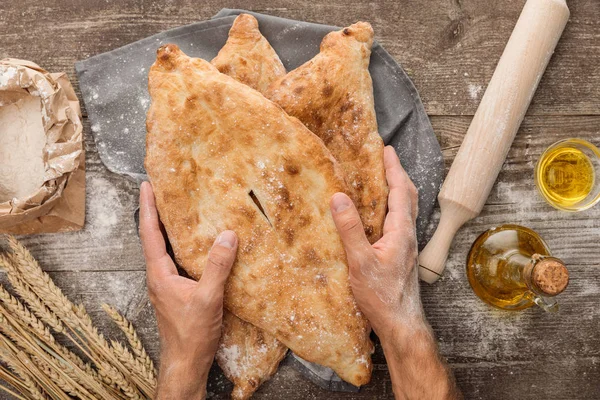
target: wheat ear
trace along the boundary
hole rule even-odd
[[[157,383],[156,380],[151,376],[145,375],[145,369],[142,363],[137,359],[120,343],[116,341],[111,341],[111,345],[115,354],[121,363],[131,371],[131,378],[133,381],[144,394],[153,399]]]
[[[55,387],[50,386],[54,391],[57,387],[71,393],[79,393],[85,395],[80,397],[94,399],[88,390],[95,392],[102,398],[111,398],[103,389],[103,386],[77,367],[67,362],[51,348],[52,344],[48,343],[44,343],[44,340],[38,337],[30,335],[25,326],[21,326],[24,322],[14,318],[6,312],[5,308],[0,307],[0,320],[2,333],[12,340],[22,351],[28,354],[30,358],[39,369],[47,375],[51,382],[56,383]]]
[[[20,276],[11,258],[3,254],[0,254],[0,266],[6,273],[10,283],[16,292],[29,306],[32,310],[44,323],[52,328],[56,333],[65,333],[65,328],[61,321],[53,312],[49,310],[43,302],[29,287]]]
[[[131,382],[116,368],[108,362],[100,362],[100,375],[105,379],[108,384],[114,384],[129,398],[135,400],[139,400],[143,399],[139,392]]]
[[[44,299],[46,304],[79,339],[88,346],[89,349],[99,357],[90,357],[101,370],[109,365],[112,370],[99,371],[102,379],[106,382],[108,376],[115,375],[113,369],[117,369],[122,377],[116,384],[122,383],[125,387],[121,389],[127,394],[130,390],[131,385],[122,374],[128,372],[126,368],[120,364],[118,359],[113,353],[111,348],[104,338],[93,325],[91,319],[82,305],[74,305],[53,282],[47,273],[42,270],[37,262],[26,248],[11,235],[6,235],[9,246],[12,251],[11,259],[26,283],[39,297]],[[101,359],[111,362],[106,364]],[[134,393],[140,393],[133,388]],[[110,363],[115,364],[114,368]]]
[[[47,273],[42,270],[37,262],[26,248],[12,236],[7,235],[7,240],[12,252],[10,257],[23,280],[40,299],[44,299],[45,303],[54,314],[66,323],[70,322],[75,307],[72,303],[53,282]]]
[[[31,356],[30,358],[45,375],[50,379],[62,390],[72,396],[77,397],[83,399],[91,399],[93,398],[90,393],[74,386],[51,366],[51,365],[38,356]]]
[[[32,333],[54,351],[55,357],[58,360],[57,365],[61,372],[65,374],[67,380],[71,380],[77,385],[81,385],[82,388],[76,390],[86,393],[90,390],[103,398],[107,398],[109,395],[104,389],[96,373],[89,364],[84,363],[80,358],[65,347],[57,343],[47,327],[30,312],[27,308],[0,285],[0,301],[5,304],[7,310],[17,317],[16,322],[20,322],[31,329]],[[31,350],[31,345],[28,347],[26,342],[20,346],[26,350]],[[21,341],[25,335],[19,335],[16,341]],[[37,342],[37,338],[32,338],[29,342]],[[49,348],[46,351],[52,354]],[[44,369],[47,366],[39,366]]]
[[[34,291],[35,284],[30,281],[46,281],[46,279],[39,279],[27,281],[21,278],[23,272],[16,267],[29,262],[29,270],[35,270],[39,267],[29,252],[12,237],[7,238],[14,252],[10,257],[0,254],[0,265],[6,272],[10,282],[15,290],[27,303],[38,317],[55,331],[63,334],[86,355],[91,359],[93,359],[89,349],[78,331],[70,330],[78,338],[75,339],[59,318],[40,298]],[[76,379],[81,376],[80,384],[97,395],[101,398],[110,398],[103,381],[89,363],[85,363],[80,357],[63,346],[57,345],[56,351],[65,359],[69,361],[85,373],[81,374],[69,370],[69,366],[60,364],[61,368],[67,372],[71,378]],[[51,303],[55,305],[62,303],[63,318],[71,323],[76,324],[71,317],[74,313],[63,305],[69,300],[65,298],[59,301],[55,300]],[[51,295],[52,288],[47,288],[41,292],[47,294],[46,299],[55,297]],[[47,275],[39,270],[48,280],[52,282]],[[57,288],[54,292],[61,290]]]
[[[54,399],[65,400],[70,400],[70,397],[58,386],[56,382],[49,377],[45,375],[24,351],[20,351],[15,354],[17,358],[28,371],[30,371],[30,375],[36,379],[38,384],[43,388],[50,397]]]
[[[125,335],[136,358],[144,367],[145,372],[143,374],[155,382],[156,380],[156,371],[153,362],[147,353],[131,322],[120,313],[115,308],[108,304],[102,304],[103,309],[116,324]]]

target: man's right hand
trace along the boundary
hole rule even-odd
[[[342,193],[335,194],[331,201],[332,214],[346,251],[349,267],[349,277],[353,293],[359,307],[370,322],[372,327],[380,338],[393,329],[396,324],[425,324],[419,294],[417,263],[417,243],[415,226],[418,210],[418,194],[416,188],[402,167],[394,150],[389,146],[384,149],[384,162],[389,189],[388,212],[385,220],[382,238],[371,246],[367,239],[357,210],[348,196]]]
[[[359,307],[370,322],[373,329],[380,339],[387,360],[396,399],[457,399],[462,397],[455,385],[451,374],[439,356],[436,344],[430,328],[425,319],[420,299],[417,266],[416,222],[418,206],[417,190],[402,167],[393,148],[388,146],[384,151],[384,162],[389,189],[388,210],[381,239],[371,246],[367,239],[357,210],[349,197],[342,193],[336,193],[331,199],[331,211],[346,251],[349,267],[349,277],[353,294]]]

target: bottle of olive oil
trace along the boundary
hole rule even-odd
[[[537,170],[537,176],[538,186],[543,195],[552,203],[560,208],[571,208],[586,198],[591,192],[594,186],[595,178],[594,166],[589,158],[583,151],[576,147],[572,146],[558,146],[547,151],[540,160]]]
[[[489,304],[507,310],[521,310],[536,304],[548,311],[558,311],[558,305],[554,297],[560,293],[566,288],[569,278],[567,269],[562,261],[551,256],[549,249],[542,239],[533,230],[517,225],[505,225],[498,228],[491,229],[482,234],[474,243],[469,253],[467,265],[467,275],[470,283],[476,295]]]

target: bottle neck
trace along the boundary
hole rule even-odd
[[[538,262],[546,257],[538,254],[530,256],[519,252],[515,252],[508,257],[506,261],[507,264],[508,278],[526,287],[537,295],[541,295],[548,296],[548,294],[538,287],[532,278],[533,276],[533,271]]]
[[[505,267],[503,272],[504,278],[513,282],[513,284],[519,287],[529,287],[528,281],[531,281],[531,271],[528,267],[532,262],[532,258],[516,251],[506,257],[505,260]]]

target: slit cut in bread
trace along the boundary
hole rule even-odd
[[[216,355],[217,362],[228,379],[235,384],[231,395],[233,400],[244,400],[250,398],[260,385],[271,377],[277,370],[278,365],[287,353],[287,347],[272,335],[237,317],[226,310],[223,317],[223,332]],[[240,14],[234,21],[225,45],[211,62],[221,72],[263,93],[272,82],[286,73],[285,69],[279,58],[264,36],[260,32],[257,19],[248,14]],[[265,218],[267,217],[255,194],[251,190],[249,194]]]
[[[372,368],[368,323],[357,307],[349,287],[346,257],[329,209],[329,200],[334,193],[348,191],[340,167],[322,142],[297,120],[253,89],[221,73],[207,61],[188,57],[173,44],[158,49],[157,60],[149,72],[149,90],[152,101],[147,117],[147,148],[145,166],[156,193],[157,207],[172,245],[177,262],[194,278],[200,278],[210,248],[219,232],[228,229],[236,230],[239,238],[238,255],[227,283],[224,301],[226,308],[240,318],[271,334],[304,359],[331,368],[343,379],[359,387],[369,381]],[[260,202],[268,222],[249,194],[251,190]]]

